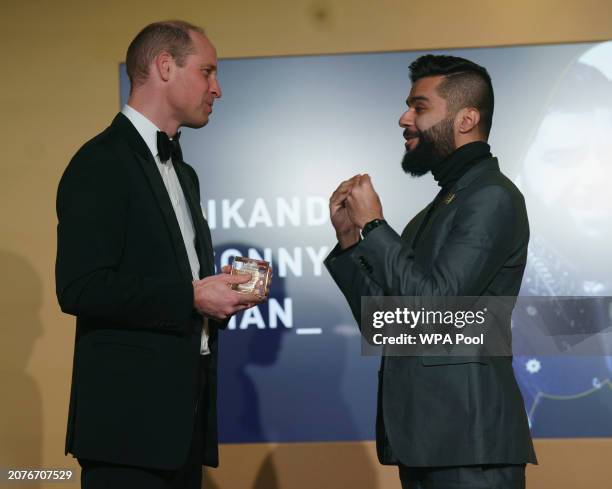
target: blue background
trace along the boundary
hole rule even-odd
[[[216,224],[212,230],[218,264],[223,251],[233,248],[246,255],[249,249],[271,248],[273,265],[278,269],[278,248],[303,251],[303,275],[276,276],[271,296],[281,302],[289,296],[293,305],[293,326],[261,329],[255,325],[224,331],[220,336],[219,398],[220,440],[226,443],[366,440],[374,437],[378,359],[362,356],[357,328],[344,300],[326,271],[316,274],[303,248],[310,246],[319,251],[332,248],[336,242],[329,221],[311,226],[267,226],[262,223],[251,228],[221,228],[219,211],[222,199],[245,199],[240,212],[246,222],[255,200],[262,197],[274,220],[276,198],[299,199],[303,216],[306,197],[316,197],[326,201],[339,182],[357,173],[369,172],[382,200],[387,220],[398,232],[435,195],[437,187],[430,175],[416,180],[404,174],[400,166],[404,143],[398,123],[409,90],[408,65],[424,52],[398,52],[390,53],[219,60],[219,76],[224,96],[216,102],[210,123],[202,130],[183,129],[181,139],[184,157],[199,173],[203,211],[210,211],[208,201],[214,201],[217,209]],[[491,143],[505,173],[520,184],[523,161],[550,94],[565,70],[594,45],[575,44],[569,45],[456,50],[445,52],[465,57],[485,66],[492,76],[497,99]],[[517,357],[515,368],[535,436],[612,436],[610,362],[605,357],[572,359]],[[126,102],[129,87],[123,64],[120,68],[121,104]],[[321,334],[298,335],[297,328],[321,327]],[[566,279],[562,270],[549,270],[559,283]],[[539,235],[538,222],[532,222],[532,237]],[[610,296],[608,282],[598,292]],[[544,291],[533,289],[523,292],[544,295]],[[261,306],[262,317],[267,318],[267,306]],[[538,273],[531,267],[525,277]]]

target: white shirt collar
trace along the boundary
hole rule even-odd
[[[151,121],[137,110],[126,104],[121,110],[122,114],[126,116],[134,126],[146,144],[155,160],[158,158],[157,141],[157,131],[161,130]]]

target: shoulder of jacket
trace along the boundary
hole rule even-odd
[[[103,131],[84,143],[77,151],[71,160],[71,164],[77,163],[81,161],[87,161],[90,165],[99,162],[113,167],[120,161],[130,154],[131,150],[126,140],[119,133],[114,127],[110,126]]]
[[[125,161],[131,153],[129,145],[111,125],[103,131],[86,142],[79,148],[68,164],[60,180],[60,185],[67,180],[71,181],[76,178],[78,182],[83,179],[92,180],[97,180],[101,182],[112,182],[114,186],[123,185],[125,180],[124,175]]]
[[[466,197],[475,194],[486,194],[502,196],[505,195],[514,199],[524,200],[523,194],[513,182],[504,174],[498,170],[490,170],[483,173],[473,180],[465,189],[467,194]]]

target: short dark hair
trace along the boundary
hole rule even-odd
[[[143,28],[136,36],[129,45],[126,56],[126,68],[132,89],[140,85],[146,81],[149,75],[149,66],[161,52],[166,51],[174,58],[178,66],[184,66],[186,56],[193,53],[193,43],[190,36],[191,31],[205,35],[204,29],[184,21],[176,20],[152,23]]]
[[[441,76],[445,78],[437,88],[438,93],[446,100],[451,113],[455,114],[461,109],[467,107],[474,107],[480,112],[479,128],[487,139],[491,130],[494,105],[494,94],[490,75],[485,68],[473,62],[463,58],[445,55],[429,55],[421,56],[410,65],[410,78],[413,83],[422,78],[434,76]]]

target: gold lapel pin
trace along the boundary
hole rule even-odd
[[[455,194],[453,193],[449,193],[445,198],[444,196],[443,202],[447,205],[451,203],[454,199],[455,198]]]

